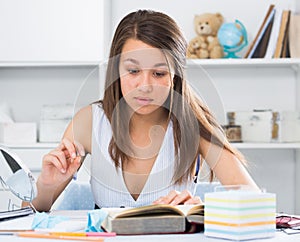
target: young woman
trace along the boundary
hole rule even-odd
[[[38,194],[32,203],[38,211],[48,211],[56,199],[71,180],[73,175],[80,167],[86,154],[91,154],[91,184],[96,207],[139,206],[154,203],[178,204],[183,203],[201,203],[199,197],[193,197],[195,171],[198,157],[209,165],[212,174],[224,185],[244,184],[257,188],[245,168],[245,161],[242,155],[230,145],[224,136],[222,130],[207,107],[203,103],[190,89],[185,80],[186,41],[175,21],[163,13],[147,10],[139,10],[126,15],[118,25],[112,42],[106,77],[104,98],[80,110],[67,128],[59,146],[48,154],[44,156],[42,170],[37,182]]]

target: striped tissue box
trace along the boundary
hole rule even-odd
[[[205,228],[204,233],[207,236],[233,240],[245,240],[271,237],[275,236],[276,228],[276,195],[271,193],[262,193],[253,191],[239,190],[230,190],[228,191],[224,191],[208,193],[205,194],[205,215],[204,224]]]

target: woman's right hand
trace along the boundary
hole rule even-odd
[[[83,147],[80,143],[76,142],[72,142],[68,139],[64,138],[58,146],[57,148],[51,151],[43,157],[42,171],[39,177],[39,181],[45,186],[50,185],[54,187],[57,187],[68,180],[72,177],[74,173],[76,173],[80,166],[82,157],[86,155]]]

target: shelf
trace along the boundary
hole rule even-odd
[[[99,66],[101,62],[58,62],[42,62],[44,61],[36,62],[1,62],[0,60],[0,68],[3,67],[7,68],[26,67],[77,67]]]
[[[42,143],[37,142],[37,143],[20,144],[0,144],[11,149],[48,149],[48,148],[52,149],[57,147],[58,143]]]
[[[300,143],[231,143],[233,146],[239,149],[300,149]],[[22,149],[20,148],[29,149],[37,149],[52,148],[56,148],[58,144],[59,143],[42,143],[36,142],[38,143],[28,144],[0,144],[13,149]]]
[[[280,58],[272,59],[257,58],[253,59],[188,59],[186,64],[190,67],[196,66],[211,67],[226,67],[230,68],[247,67],[253,68],[254,67],[260,67],[264,68],[269,67],[293,67],[297,68],[300,67],[300,58]]]
[[[188,66],[198,66],[200,65],[208,67],[217,67],[221,66],[233,68],[231,67],[264,67],[262,68],[269,67],[285,67],[296,66],[296,67],[300,66],[300,58],[289,58],[267,59],[262,58],[246,59],[227,59],[188,59],[187,62]],[[105,62],[102,61],[96,62],[93,61],[89,62],[58,62],[52,61],[46,62],[42,61],[36,62],[25,61],[21,62],[0,62],[0,68],[3,67],[58,67],[62,66],[62,67],[85,66],[97,66]]]
[[[232,143],[233,146],[239,149],[300,149],[300,143]]]

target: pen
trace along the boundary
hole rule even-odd
[[[0,232],[0,236],[3,235],[14,235],[19,232],[33,232],[33,230],[1,230]]]
[[[77,170],[73,175],[72,179],[75,180],[77,180],[77,173],[78,175]]]
[[[10,232],[0,232],[0,236],[3,235],[14,235],[16,233]]]
[[[78,236],[59,235],[58,235],[47,233],[43,233],[25,232],[16,233],[16,235],[20,237],[33,238],[38,238],[51,239],[70,240],[89,241],[103,242],[105,240],[101,237],[96,237]]]
[[[70,236],[76,236],[81,237],[79,236],[94,237],[112,237],[116,236],[116,233],[114,232],[51,232],[48,234],[53,235]]]
[[[80,153],[79,152],[77,147],[75,147],[76,157],[81,157]],[[73,175],[72,179],[75,180],[77,180],[77,176],[78,172],[76,171]]]

